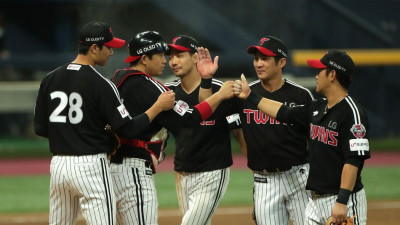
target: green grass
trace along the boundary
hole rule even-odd
[[[49,198],[48,194],[49,190],[49,176],[19,176],[15,177],[7,176],[0,177],[0,213],[42,212],[48,211]],[[400,177],[400,167],[368,167],[363,169],[363,181],[364,182],[368,200],[378,200],[393,199],[400,200],[400,182],[398,178]],[[252,205],[252,173],[248,170],[231,170],[231,174],[230,183],[226,193],[221,203],[224,206],[231,206]],[[155,175],[157,189],[160,208],[178,208],[175,186],[175,180],[174,173],[170,172],[161,172]]]

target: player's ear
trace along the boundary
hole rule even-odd
[[[194,63],[198,63],[199,59],[197,51],[196,53],[195,53],[191,55],[192,57],[192,59]]]
[[[141,56],[140,61],[142,64],[146,65],[148,60],[149,60],[149,57],[148,56],[144,54],[144,55]]]
[[[329,74],[328,73],[328,77],[330,81],[334,81],[336,78],[337,73],[336,72],[335,70],[331,70]]]
[[[89,51],[93,54],[97,54],[98,50],[98,46],[95,44],[94,44],[90,46]]]
[[[282,67],[282,68],[286,66],[287,60],[286,58],[281,58],[279,61],[279,66]]]

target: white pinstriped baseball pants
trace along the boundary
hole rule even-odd
[[[304,213],[308,200],[309,193],[305,188],[309,170],[309,163],[297,166],[293,166],[290,170],[283,172],[270,173],[264,172],[262,173],[254,172],[254,211],[257,225],[289,225],[290,219],[293,223],[293,225],[303,225],[304,217]]]
[[[111,163],[111,174],[113,181],[116,198],[117,213],[117,225],[158,225],[158,203],[154,179],[151,168],[146,166],[146,160],[135,158],[124,158],[122,164]]]
[[[183,216],[181,225],[210,225],[212,217],[226,191],[229,181],[230,171],[229,167],[227,168],[204,172],[175,172],[176,182],[176,187],[179,206]]]
[[[321,197],[314,199],[310,198],[305,212],[305,218],[304,225],[325,225],[327,220],[331,216],[331,212],[334,205],[336,203],[337,195],[328,195],[325,197]],[[354,225],[366,225],[367,219],[367,204],[365,190],[363,189],[355,193],[351,194],[347,205],[348,209],[348,215],[346,216],[353,218],[354,215],[358,215],[354,219]]]
[[[115,202],[109,169],[109,164],[105,152],[104,154],[77,156],[53,156],[50,166],[50,172],[51,176],[50,183],[50,202],[49,225],[74,225],[76,221],[80,209],[87,225],[115,225]]]

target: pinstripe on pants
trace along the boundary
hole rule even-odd
[[[115,202],[109,169],[109,163],[105,154],[96,154],[98,155],[74,156],[53,156],[50,167],[51,180],[50,181],[50,205],[49,224],[66,225],[72,225],[76,223],[77,218],[80,208],[87,225],[115,225]]]
[[[180,209],[183,214],[182,225],[210,225],[212,217],[215,211],[226,191],[229,181],[230,171],[229,167],[223,169],[205,172],[175,172],[176,182],[176,188]]]
[[[305,165],[293,166],[289,171],[273,173],[261,172],[254,172],[254,208],[257,225],[289,225],[289,220],[293,221],[293,225],[303,225],[304,213],[308,200],[308,193],[305,189],[309,168],[309,164],[303,164]]]
[[[305,225],[325,225],[327,220],[331,215],[332,209],[335,203],[336,203],[337,195],[325,195],[321,197],[314,199],[310,198],[305,212]],[[348,209],[348,217],[353,217],[354,215],[358,215],[354,219],[354,225],[366,225],[367,217],[367,204],[365,190],[363,189],[355,193],[351,194],[347,205]]]
[[[151,168],[145,166],[145,160],[136,158],[124,158],[122,164],[111,163],[111,174],[113,181],[116,198],[117,213],[117,224],[120,225],[158,225],[158,203],[154,179]]]

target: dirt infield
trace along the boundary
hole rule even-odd
[[[379,225],[383,224],[388,225],[398,225],[400,220],[400,201],[370,201],[368,204],[368,225]],[[252,208],[249,206],[244,207],[230,207],[232,208],[224,207],[218,208],[213,218],[212,223],[214,225],[250,225],[254,224],[251,218],[251,212]],[[0,215],[0,225],[43,225],[48,224],[48,213],[28,213],[26,214],[10,214],[6,215],[4,214]],[[181,216],[179,210],[175,209],[159,209],[159,225],[173,225],[180,224]],[[86,225],[81,216],[78,220],[78,225]]]

